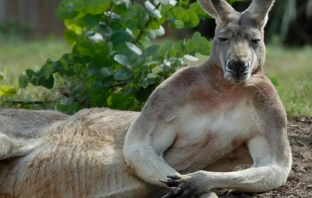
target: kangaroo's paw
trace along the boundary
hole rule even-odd
[[[168,176],[168,179],[165,181],[159,181],[161,182],[172,188],[163,198],[173,198],[177,197],[190,198],[197,197],[195,198],[201,197],[202,192],[199,192],[195,182],[192,181],[192,177],[191,177],[187,175],[182,175],[180,176]],[[206,198],[206,196],[202,197],[204,198],[205,197]]]

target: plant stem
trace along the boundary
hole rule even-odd
[[[119,86],[125,85],[128,83],[124,82],[120,82],[115,84],[110,85],[110,88],[118,87]]]
[[[134,43],[137,44],[139,40],[140,40],[143,35],[143,31],[144,32],[141,28],[138,34],[135,39]],[[144,28],[147,28],[151,21],[152,21],[152,17],[150,16],[146,23],[145,22]],[[155,9],[158,9],[160,7],[161,3],[158,3],[155,7]]]

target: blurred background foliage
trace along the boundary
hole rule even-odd
[[[308,44],[312,45],[312,0],[276,0],[274,5],[269,15],[269,20],[267,25],[265,29],[266,34],[265,35],[266,43],[274,43],[278,42],[286,46],[303,46]],[[215,24],[213,20],[207,19],[209,20],[202,20],[199,26],[193,29],[198,31],[208,38],[212,38],[214,33],[214,28]],[[238,11],[242,11],[246,9],[250,4],[252,0],[241,1],[233,2],[232,6]]]
[[[32,0],[32,5],[27,2],[16,7],[17,0],[0,0],[0,59],[0,84],[1,106],[13,108],[56,109],[70,115],[83,108],[96,107],[107,107],[128,110],[139,110],[155,87],[180,67],[198,64],[206,59],[209,54],[210,46],[209,40],[213,37],[215,24],[214,20],[205,14],[195,1],[177,0],[142,1],[114,0],[107,1],[99,0],[90,1],[84,0],[65,0],[51,3],[47,0]],[[270,14],[269,22],[266,28],[266,41],[269,45],[267,52],[267,73],[276,87],[286,107],[289,116],[296,116],[303,115],[312,116],[312,77],[309,57],[312,50],[309,46],[312,42],[312,25],[312,0],[277,0]],[[232,6],[239,11],[246,9],[251,1],[231,0]],[[5,13],[16,14],[16,18],[5,18]],[[23,10],[32,6],[32,13]],[[60,19],[50,17],[56,14]],[[9,9],[18,9],[12,13]],[[48,17],[42,16],[49,12]],[[41,15],[35,18],[31,15]],[[60,32],[64,32],[63,39]],[[54,20],[59,22],[48,22]]]

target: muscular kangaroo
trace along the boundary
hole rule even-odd
[[[181,69],[163,83],[153,92],[141,113],[101,109],[85,109],[71,116],[52,111],[0,110],[0,197],[16,198],[33,197],[104,197],[111,198],[194,197],[207,198],[216,196],[211,190],[215,188],[229,188],[253,192],[268,191],[283,184],[286,180],[291,168],[291,151],[287,137],[286,124],[286,113],[274,87],[263,72],[265,57],[265,47],[263,41],[263,29],[267,20],[267,14],[274,0],[253,0],[249,8],[241,13],[237,12],[224,0],[199,0],[200,5],[216,20],[217,25],[209,59],[199,66]],[[235,171],[236,166],[250,164],[250,168]]]
[[[265,60],[265,46],[263,41],[264,33],[263,29],[267,21],[267,14],[274,0],[253,0],[249,8],[241,13],[237,12],[224,0],[199,0],[200,6],[215,19],[217,25],[209,59],[198,67],[190,67],[180,70],[159,86],[151,96],[139,116],[131,126],[126,136],[123,153],[128,167],[140,178],[149,184],[160,185],[159,181],[172,188],[164,198],[184,196],[193,197],[209,197],[212,188],[231,188],[245,191],[256,192],[267,191],[282,185],[286,180],[291,168],[291,153],[286,130],[286,115],[281,102],[271,82],[263,73],[263,67]],[[239,171],[232,171],[239,164],[253,164],[250,168]]]

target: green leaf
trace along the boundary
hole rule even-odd
[[[85,6],[84,11],[85,13],[89,13],[93,15],[95,15],[103,13],[108,10],[109,6],[110,8],[111,1],[107,0],[84,0]]]
[[[68,68],[68,64],[66,60],[62,58],[60,60],[56,61],[56,63],[54,67],[56,67],[53,69],[62,75],[66,73],[65,72]]]
[[[143,69],[145,61],[146,63],[146,58],[141,56],[139,57],[138,57],[136,61],[132,66],[132,70],[136,73],[141,72]]]
[[[185,46],[187,53],[188,53],[192,54],[194,51],[196,47],[196,46],[191,39],[187,40],[186,44],[185,45]]]
[[[172,12],[176,19],[182,19],[184,17],[185,13],[184,9],[180,6],[176,6],[178,7],[174,7],[172,10]]]
[[[64,23],[66,27],[70,30],[74,31],[77,35],[80,35],[82,32],[82,27],[74,21],[72,20],[65,20]]]
[[[60,102],[60,103],[56,105],[56,109],[61,112],[69,115],[72,115],[77,112],[78,108],[78,104],[77,102],[73,102],[73,101],[69,99],[65,99],[61,101]]]
[[[92,99],[91,103],[91,107],[102,107],[103,105],[106,101],[105,102],[105,98],[102,94],[99,94],[95,95]]]
[[[108,44],[105,42],[96,42],[98,43],[94,43],[94,45],[96,53],[93,59],[94,62],[103,65],[104,67],[108,67],[111,64],[109,58],[110,54],[109,54],[110,52]]]
[[[189,5],[189,0],[180,0],[179,2],[179,6],[180,5],[184,7],[188,7]]]
[[[0,86],[0,96],[5,97],[10,97],[14,96],[17,92],[17,89],[12,86],[8,85],[4,85]]]
[[[0,72],[0,80],[3,80],[4,78],[4,73]]]
[[[142,55],[143,57],[147,57],[155,54],[160,48],[160,46],[158,45],[152,45],[150,46],[146,49],[144,50]]]
[[[199,19],[197,14],[196,14],[191,10],[186,10],[185,12],[188,16],[189,17],[189,21],[188,21],[184,23],[185,27],[190,27],[188,28],[193,27],[194,27],[198,25],[199,23]]]
[[[23,74],[18,77],[18,81],[19,87],[23,88],[27,87],[29,80],[28,82],[28,77],[25,75]]]
[[[88,38],[94,36],[96,33],[94,31],[91,30],[87,31],[83,34],[88,37]]]
[[[3,73],[2,72],[3,76],[3,80],[6,80],[7,78],[7,67],[5,67]]]
[[[169,4],[170,0],[159,0],[160,3],[165,4],[163,5]]]
[[[41,69],[41,71],[44,75],[45,79],[49,79],[52,74],[52,69],[50,64],[44,64]]]
[[[112,28],[104,24],[98,24],[95,28],[99,34],[100,34],[104,37],[106,37],[110,36],[113,32]]]
[[[35,72],[33,70],[29,69],[26,70],[26,75],[27,75],[30,81],[31,81],[34,76],[35,76]]]
[[[109,107],[114,108],[120,109],[122,110],[126,110],[129,98],[121,94],[112,93],[107,99],[107,103]]]
[[[167,56],[168,58],[172,57],[176,57],[177,53],[177,52],[174,48],[170,48],[168,52],[167,51]]]
[[[184,24],[183,21],[179,20],[175,20],[174,24],[177,29],[181,29],[184,28]]]
[[[88,76],[93,76],[100,73],[101,69],[101,66],[92,62],[90,64],[89,62],[87,73]]]
[[[127,9],[129,9],[131,5],[131,0],[113,0],[113,2],[117,5],[119,5],[124,4]]]
[[[182,20],[174,18],[169,18],[168,17],[169,27],[179,29],[181,29],[185,27],[184,22]]]
[[[76,95],[80,93],[82,89],[82,86],[80,85],[78,85],[74,88],[73,93],[75,95]]]
[[[156,20],[152,20],[149,24],[149,28],[156,30],[158,30],[160,25],[159,24]]]
[[[81,43],[77,46],[77,49],[81,55],[93,57],[95,53],[95,47],[93,43],[89,41],[85,41]]]
[[[111,42],[112,42],[114,49],[122,48],[126,42],[131,42],[133,41],[133,37],[127,32],[123,30],[117,30],[113,32],[110,36],[108,40]]]
[[[100,72],[103,79],[104,78],[111,76],[113,73],[110,69],[106,68],[102,68]]]
[[[42,86],[48,89],[52,89],[54,85],[54,77],[55,76],[51,75],[50,76],[48,79],[44,80],[41,81]],[[43,79],[42,77],[40,80]]]
[[[69,2],[65,5],[68,10],[67,11],[69,12],[78,11],[78,12],[82,10],[83,10],[84,6],[84,5],[85,4],[80,1],[76,0],[76,1]]]
[[[97,93],[99,92],[104,93],[109,91],[110,86],[112,83],[108,77],[106,80],[105,78],[105,82],[104,84],[102,80],[100,81],[94,81],[91,86],[89,91],[92,91],[93,93]],[[106,82],[107,81],[109,82]]]
[[[64,37],[67,43],[72,46],[76,44],[79,39],[77,34],[73,31],[68,29],[66,29],[64,33]]]
[[[116,72],[114,76],[115,80],[117,80],[121,81],[130,79],[133,75],[133,72],[130,70],[126,68],[124,68],[122,69],[117,72]]]
[[[178,41],[175,45],[174,47],[178,53],[179,53],[180,57],[184,55],[185,50],[184,41]]]
[[[92,28],[100,23],[102,16],[102,14],[96,15],[86,14],[85,16],[81,18],[81,19],[84,24],[85,25],[89,28]]]
[[[133,94],[135,91],[135,89],[132,84],[128,83],[130,84],[125,85],[120,92],[122,94],[127,96]]]
[[[111,13],[109,22],[109,26],[113,29],[118,30],[119,28],[119,30],[123,29],[123,22],[124,22],[128,19],[124,18],[121,18],[121,16],[115,13]],[[125,15],[121,15],[124,17],[125,17]],[[129,18],[132,19],[134,18]]]
[[[195,45],[199,45],[201,41],[201,36],[199,32],[195,32],[192,37],[192,40]]]
[[[60,7],[58,7],[56,12],[56,16],[59,18],[64,20],[65,19],[72,19],[78,15],[80,13],[75,11],[70,12],[67,10],[65,10]],[[65,3],[63,2],[62,1],[60,5]]]
[[[33,70],[29,69],[27,69],[26,72],[26,74],[29,80],[33,85],[47,87],[45,88],[52,89],[54,85],[54,78],[52,74],[50,75],[48,79],[45,78],[43,73],[42,72],[43,70],[39,72],[34,72]]]
[[[210,51],[211,44],[206,38],[202,37],[201,36],[201,41],[199,45],[197,46],[198,48],[198,52],[204,55],[209,55]]]
[[[168,52],[171,47],[172,49],[172,43],[168,41],[166,41],[166,42],[161,48],[159,52],[161,54],[166,54],[167,52],[167,50]]]
[[[130,65],[130,61],[127,56],[118,54],[114,56],[114,60],[118,62],[120,64],[125,66],[129,66]]]
[[[37,86],[38,85],[42,85],[40,84],[39,83],[39,77],[36,76],[37,73],[30,69],[27,69],[26,72],[26,74],[29,80],[32,84]]]
[[[195,2],[190,4],[190,8],[189,9],[195,13],[196,13],[198,17],[203,18],[208,18],[210,17],[202,8],[199,4],[198,2]]]
[[[138,55],[141,55],[142,54],[142,50],[137,46],[132,43],[128,42],[126,42],[127,47],[131,50]]]

